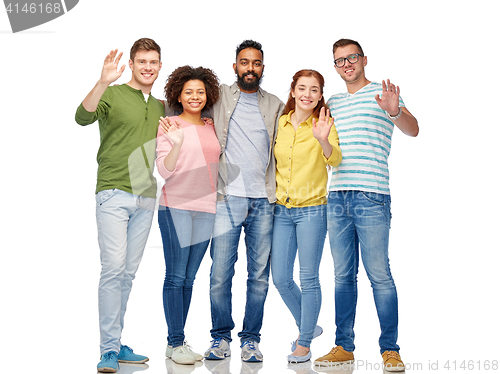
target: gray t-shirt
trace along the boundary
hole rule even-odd
[[[227,189],[227,193],[234,196],[256,198],[266,198],[267,196],[265,185],[265,175],[267,164],[269,158],[270,140],[259,107],[257,93],[248,94],[241,92],[237,105],[230,119],[227,138],[226,153],[227,164],[237,166],[228,168],[230,182]]]

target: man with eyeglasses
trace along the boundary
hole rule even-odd
[[[390,82],[374,83],[365,78],[366,57],[359,43],[349,39],[340,39],[333,46],[334,62],[337,72],[345,82],[348,92],[331,96],[328,102],[338,132],[343,159],[340,165],[332,169],[328,199],[328,231],[335,272],[335,312],[336,334],[335,347],[326,355],[317,359],[315,365],[324,366],[354,362],[354,326],[357,298],[357,277],[360,253],[366,272],[371,283],[381,330],[379,344],[386,371],[404,371],[404,365],[399,354],[398,338],[398,307],[396,287],[390,271],[388,254],[389,232],[391,216],[390,205],[389,174],[387,160],[389,156],[394,125],[407,135],[417,137],[419,130],[417,119],[406,109],[400,95],[400,89]]]

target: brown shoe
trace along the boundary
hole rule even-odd
[[[403,372],[405,371],[405,367],[403,362],[402,361],[400,356],[398,352],[392,351],[386,351],[382,354],[384,365],[385,370],[391,372]]]
[[[326,355],[319,358],[314,361],[314,365],[321,366],[330,366],[338,364],[349,364],[354,363],[354,357],[353,352],[349,352],[344,350],[342,346],[337,346],[332,348],[330,352]]]

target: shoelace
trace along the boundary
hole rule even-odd
[[[189,353],[189,350],[188,350],[186,345],[184,344],[181,346],[177,347],[178,350],[179,348],[180,353]]]
[[[398,353],[394,351],[389,351],[387,354],[387,360],[391,358],[398,360],[400,360],[399,356],[398,358]]]
[[[335,347],[331,349],[330,353],[334,355],[338,350],[338,346],[335,346]]]
[[[246,341],[243,345],[242,347],[246,345],[251,350],[256,350],[254,343],[251,341]]]
[[[113,359],[113,356],[116,356],[117,358],[117,354],[115,352],[111,351],[106,353],[102,356],[102,357],[107,360]]]
[[[133,350],[129,347],[125,345],[122,345],[121,348],[121,350],[125,351],[126,355],[127,354],[133,353]]]
[[[221,343],[222,338],[217,338],[219,339],[215,339],[210,343],[212,343],[211,348],[219,348]]]

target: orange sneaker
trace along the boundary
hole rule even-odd
[[[385,370],[389,372],[403,372],[405,371],[405,367],[403,362],[402,361],[400,356],[398,352],[392,351],[385,351],[382,355]]]
[[[344,350],[342,346],[337,346],[332,348],[330,352],[326,355],[319,358],[314,361],[314,365],[319,366],[330,366],[338,364],[350,364],[354,363],[354,357],[353,352],[349,352]]]

